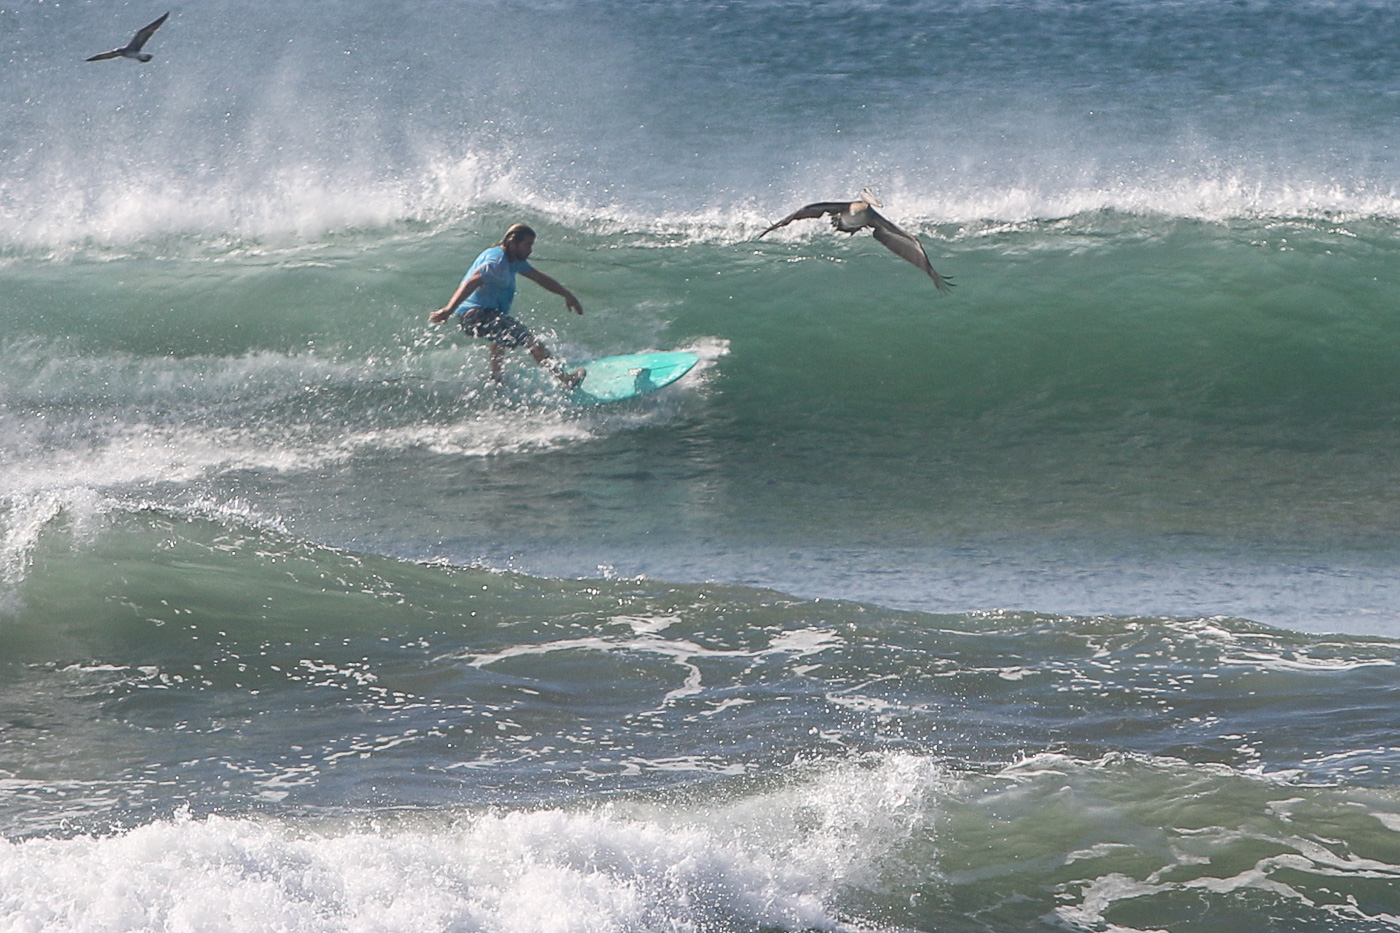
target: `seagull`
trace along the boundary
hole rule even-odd
[[[142,48],[155,32],[166,20],[170,14],[167,12],[153,22],[139,30],[126,46],[90,57],[86,61],[91,62],[121,57],[133,59],[143,62],[149,62],[154,57],[149,53],[143,52]]]
[[[919,240],[895,225],[874,209],[883,205],[869,189],[862,189],[859,198],[853,201],[833,201],[808,204],[767,228],[760,237],[795,220],[829,215],[833,228],[851,234],[865,227],[873,227],[873,237],[897,255],[918,267],[931,277],[938,291],[946,293],[953,287],[951,281],[934,270]]]

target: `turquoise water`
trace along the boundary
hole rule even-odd
[[[150,44],[153,62],[82,63],[161,13],[128,5],[30,3],[1,10],[0,278],[0,928],[63,930],[1389,930],[1397,927],[1396,712],[1400,351],[1395,258],[1400,246],[1394,10],[1371,3],[423,3],[393,9],[353,0],[287,9],[244,1],[175,11]],[[566,360],[679,348],[702,361],[676,385],[632,403],[578,406],[517,351],[502,388],[488,385],[486,348],[428,322],[477,252],[519,219],[540,231],[533,261],[578,293],[586,314],[523,282],[515,311]],[[848,238],[813,220],[757,235],[804,202],[851,196],[868,184],[957,287],[949,298],[865,233]]]

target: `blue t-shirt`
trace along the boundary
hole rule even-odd
[[[469,309],[491,309],[506,313],[510,311],[516,289],[516,274],[532,268],[527,260],[512,260],[508,258],[504,248],[498,245],[484,250],[476,259],[464,277],[464,282],[480,271],[482,279],[481,283],[457,310],[458,315]]]

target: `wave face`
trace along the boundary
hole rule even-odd
[[[123,4],[37,2],[0,12],[0,650],[0,928],[538,931],[1393,930],[1400,925],[1395,670],[1400,658],[1400,366],[1400,126],[1393,118],[1400,11],[1373,2],[768,2],[326,2],[292,7],[237,0],[175,11],[149,44],[154,61],[84,63],[160,13]],[[702,363],[677,385],[633,403],[584,407],[514,352],[502,387],[488,384],[486,348],[428,322],[477,252],[522,219],[540,231],[534,261],[581,297],[584,317],[525,282],[514,310],[566,361],[651,349],[689,349]],[[802,203],[850,196],[868,184],[957,287],[950,298],[865,233],[845,238],[814,220],[758,235]]]
[[[1379,221],[1207,222],[1102,214],[926,238],[941,264],[963,282],[950,300],[868,237],[836,241],[820,229],[742,246],[655,232],[597,233],[544,218],[540,265],[578,290],[588,310],[582,319],[527,282],[520,314],[569,360],[649,348],[692,348],[705,360],[694,375],[646,405],[579,408],[519,353],[504,391],[487,389],[485,350],[423,320],[449,294],[474,250],[504,225],[505,210],[437,232],[345,233],[309,244],[207,255],[141,248],[120,258],[29,261],[12,265],[0,361],[0,430],[8,455],[4,492],[17,515],[39,514],[78,495],[166,507],[237,503],[312,540],[407,558],[483,564],[555,577],[611,575],[735,582],[937,612],[1002,607],[1073,613],[1226,614],[1305,630],[1397,633],[1397,617],[1385,594],[1395,581],[1400,348],[1388,273],[1398,241]]]

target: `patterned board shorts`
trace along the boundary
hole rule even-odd
[[[459,315],[460,324],[464,332],[473,337],[489,339],[508,348],[514,348],[531,344],[535,342],[533,335],[525,326],[509,315],[495,309],[483,308],[468,308]]]

